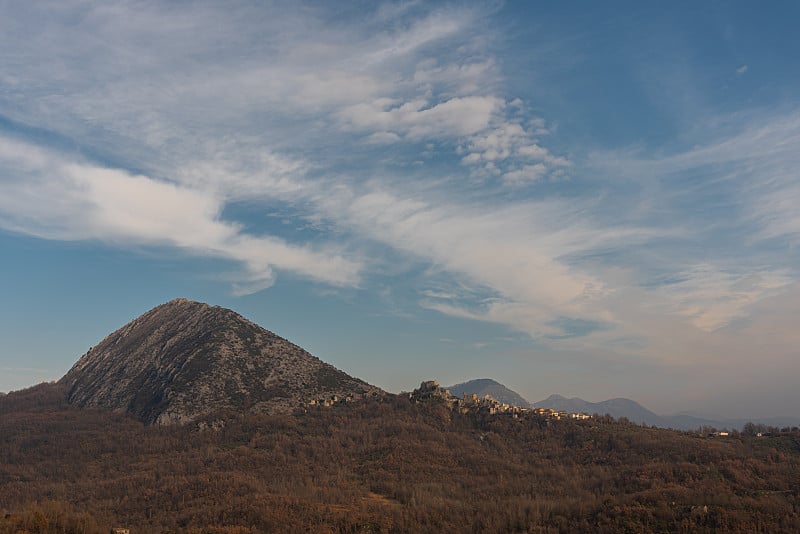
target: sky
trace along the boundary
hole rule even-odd
[[[451,384],[482,377],[494,378],[534,402],[556,393],[594,401],[629,396],[660,414],[688,412],[730,417],[800,415],[800,79],[800,4],[739,2],[314,2],[0,2],[0,392],[60,378],[84,352],[112,331],[157,305],[179,296],[228,307],[345,371],[390,391],[410,390],[428,378]]]

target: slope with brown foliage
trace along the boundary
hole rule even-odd
[[[119,414],[71,408],[64,400],[64,389],[55,385],[44,385],[0,399],[0,532],[107,532],[110,526],[125,525],[135,532],[553,532],[578,531],[615,532],[800,532],[800,435],[791,433],[763,438],[741,435],[723,439],[642,427],[605,418],[586,421],[555,421],[453,413],[437,402],[414,404],[407,398],[391,396],[293,415],[254,415],[218,414],[210,417],[227,421],[219,431],[198,431],[197,425],[153,427]]]

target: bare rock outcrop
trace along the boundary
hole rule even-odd
[[[286,413],[306,404],[308,399],[324,396],[359,396],[383,393],[380,389],[350,376],[313,356],[301,348],[249,321],[228,309],[182,299],[176,299],[153,309],[114,332],[80,358],[60,382],[68,388],[68,400],[77,406],[109,409],[127,412],[149,424],[167,424],[191,422],[211,413],[226,410],[239,412]]]

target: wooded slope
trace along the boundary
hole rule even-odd
[[[227,419],[223,429],[198,431],[196,425],[159,427],[103,411],[81,410],[68,406],[59,386],[44,385],[0,398],[0,532],[107,532],[111,526],[127,526],[134,532],[545,532],[584,531],[607,532],[800,532],[800,435],[708,437],[614,422],[611,418],[583,421],[520,420],[453,413],[437,402],[414,404],[407,398],[391,396],[293,415],[270,416],[219,414],[208,421]]]

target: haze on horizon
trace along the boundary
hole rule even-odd
[[[534,402],[553,393],[593,400],[627,396],[662,414],[691,410],[730,418],[800,414],[800,328],[800,90],[798,5],[746,3],[584,4],[365,2],[276,5],[260,2],[48,2],[0,3],[0,392],[60,377],[89,346],[153,306],[179,296],[228,307],[359,378],[391,391],[407,390],[432,377],[446,385],[491,376]]]

